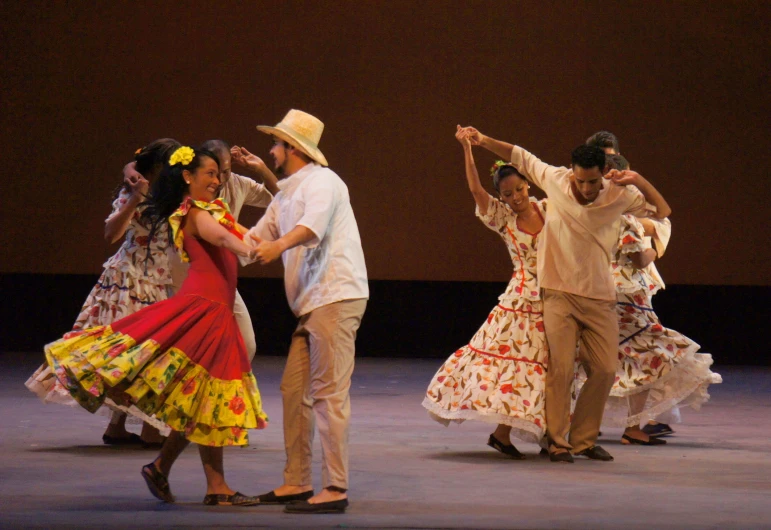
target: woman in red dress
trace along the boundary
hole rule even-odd
[[[232,490],[224,479],[222,446],[248,444],[247,429],[264,428],[267,421],[245,347],[232,311],[237,279],[237,256],[249,256],[254,250],[243,242],[242,232],[231,216],[226,203],[215,198],[220,184],[218,159],[212,152],[181,147],[174,153],[153,187],[142,215],[151,223],[153,232],[168,222],[176,249],[191,266],[188,275],[178,294],[110,324],[72,332],[45,347],[46,360],[60,381],[81,406],[91,411],[98,409],[106,397],[127,405],[134,405],[148,415],[153,414],[173,429],[157,458],[142,468],[142,474],[152,494],[165,502],[174,502],[167,477],[175,460],[190,442],[198,443],[207,483],[207,492],[203,503],[213,505],[253,505],[258,500]]]

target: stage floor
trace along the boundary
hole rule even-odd
[[[554,464],[539,456],[537,445],[516,444],[529,458],[515,462],[485,446],[491,425],[472,422],[444,427],[430,420],[421,404],[425,388],[441,360],[358,359],[352,389],[353,410],[350,443],[351,477],[351,506],[345,515],[287,515],[280,506],[222,508],[202,506],[205,484],[197,450],[190,448],[179,458],[169,479],[178,504],[163,504],[151,496],[139,474],[141,466],[154,459],[156,452],[103,446],[100,440],[107,418],[58,405],[44,405],[22,385],[42,359],[42,355],[2,353],[0,361],[0,528],[46,527],[109,528],[273,527],[294,528],[609,528],[771,528],[771,413],[771,370],[766,368],[716,367],[725,383],[711,387],[712,400],[699,412],[683,411],[684,421],[663,447],[620,446],[620,429],[605,429],[600,443],[616,457],[610,464],[578,459],[574,465]],[[251,432],[249,447],[226,449],[225,464],[229,485],[247,494],[265,493],[281,483],[284,460],[279,382],[284,358],[265,357],[254,359],[255,372],[271,422],[267,430]],[[318,491],[320,451],[316,440],[314,474]]]

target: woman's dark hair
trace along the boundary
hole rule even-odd
[[[172,153],[182,145],[179,142],[170,138],[161,138],[152,142],[138,150],[134,157],[136,171],[146,177],[151,173],[156,166],[165,165]],[[129,190],[129,186],[125,182],[116,188],[113,199],[117,197],[122,189]]]
[[[526,182],[526,179],[514,166],[506,164],[499,167],[493,174],[493,185],[496,191],[500,194],[500,184],[502,180],[511,176],[516,176],[520,178]]]
[[[146,201],[141,204],[145,207],[142,212],[141,217],[143,221],[147,221],[155,226],[160,222],[165,221],[180,205],[188,187],[183,178],[183,171],[195,172],[200,167],[203,157],[211,158],[219,166],[219,158],[211,151],[199,148],[194,150],[194,156],[189,164],[184,165],[180,162],[172,166],[166,162],[159,176],[152,184]]]
[[[141,213],[140,221],[151,227],[148,239],[148,248],[159,227],[168,222],[168,217],[181,205],[184,195],[188,192],[188,187],[183,177],[183,170],[194,172],[201,166],[202,158],[207,157],[212,159],[219,166],[219,158],[212,152],[205,149],[194,149],[194,156],[190,163],[184,166],[180,161],[172,166],[168,165],[168,157],[159,176],[152,184],[146,201],[139,205],[144,207]],[[146,255],[150,256],[149,250]]]

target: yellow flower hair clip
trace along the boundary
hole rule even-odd
[[[182,146],[175,151],[171,156],[169,160],[169,165],[172,166],[180,163],[184,166],[189,165],[193,160],[195,156],[195,153],[193,149],[187,146]]]

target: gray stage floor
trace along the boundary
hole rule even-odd
[[[0,354],[0,528],[36,527],[171,528],[210,527],[369,528],[771,528],[771,442],[771,369],[719,367],[725,382],[712,388],[712,400],[700,412],[684,411],[684,423],[664,447],[621,446],[620,430],[606,429],[601,443],[617,458],[611,464],[578,459],[574,465],[554,464],[539,456],[536,445],[516,444],[529,455],[526,461],[511,461],[485,446],[491,426],[470,422],[446,428],[430,420],[420,404],[426,386],[440,360],[359,359],[354,377],[351,443],[351,507],[346,515],[287,515],[277,506],[242,508],[205,507],[201,503],[206,488],[196,449],[185,451],[169,478],[179,504],[162,504],[149,494],[139,474],[141,466],[154,458],[155,452],[103,446],[100,438],[107,418],[57,405],[43,405],[22,384],[42,358],[35,355]],[[247,494],[264,493],[280,483],[284,460],[279,389],[283,358],[257,358],[254,367],[271,421],[268,430],[252,432],[250,447],[226,449],[226,470],[229,484]]]

